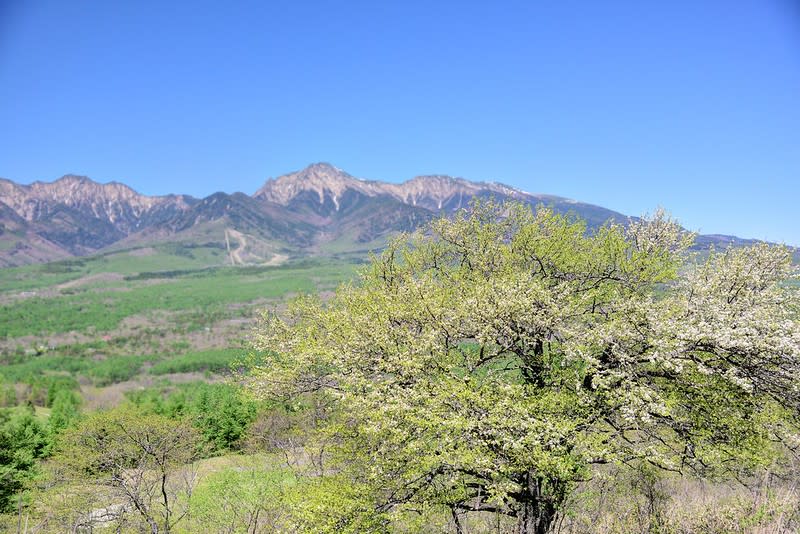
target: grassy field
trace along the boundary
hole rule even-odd
[[[41,388],[47,389],[54,380],[72,380],[83,390],[110,387],[121,382],[151,381],[153,376],[165,378],[192,373],[208,376],[228,373],[232,362],[244,354],[244,343],[259,309],[279,306],[293,294],[329,291],[354,275],[358,262],[346,259],[314,259],[273,266],[224,266],[225,251],[215,246],[164,245],[126,250],[91,257],[0,270],[0,383],[16,384],[17,402],[46,403]]]
[[[305,265],[294,267],[235,268],[235,267],[157,272],[142,272],[119,279],[91,278],[86,283],[59,289],[53,294],[33,295],[10,302],[0,307],[0,315],[5,319],[0,326],[0,338],[74,331],[106,332],[116,329],[124,318],[157,310],[173,312],[191,310],[202,312],[198,318],[201,322],[220,320],[229,305],[281,297],[287,294],[332,289],[349,269],[341,265]]]

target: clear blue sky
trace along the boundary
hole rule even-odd
[[[416,1],[312,2],[277,0],[256,2],[46,1],[0,0],[0,176],[26,183],[76,172],[102,182],[120,180],[147,194],[182,192],[200,196],[219,190],[254,192],[266,178],[326,160],[359,177],[399,182],[419,174],[444,173],[476,180],[497,180],[533,192],[558,194],[636,215],[663,205],[689,228],[800,244],[800,7],[792,0],[625,2],[570,1],[472,2]]]

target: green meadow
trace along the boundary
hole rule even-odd
[[[69,385],[78,392],[108,388],[125,381],[132,388],[136,383],[148,384],[156,377],[169,382],[179,374],[181,379],[212,380],[229,375],[233,363],[245,355],[244,342],[260,310],[278,308],[292,294],[328,292],[354,275],[358,262],[344,259],[307,259],[274,266],[225,266],[225,251],[213,245],[162,244],[151,247],[115,251],[95,256],[0,270],[0,379],[17,397],[4,404],[47,404],[47,395],[41,393],[55,382]]]

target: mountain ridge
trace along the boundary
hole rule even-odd
[[[463,178],[437,174],[431,175],[420,175],[398,183],[359,179],[328,163],[320,162],[311,165],[299,171],[292,172],[273,179],[269,179],[255,192],[254,197],[284,204],[301,190],[315,192],[323,203],[326,192],[336,197],[347,189],[353,189],[372,196],[388,195],[408,204],[417,205],[419,200],[433,198],[437,200],[436,208],[442,210],[447,200],[457,194],[471,197],[481,192],[486,191],[510,197],[524,197],[569,200],[561,196],[533,194],[496,182],[474,182]]]
[[[378,246],[394,233],[413,230],[435,217],[467,207],[472,199],[494,197],[500,200],[518,200],[534,206],[546,205],[561,213],[571,213],[585,219],[590,228],[595,228],[610,220],[625,224],[630,217],[606,208],[554,195],[529,193],[497,182],[476,182],[446,175],[420,175],[400,183],[359,179],[328,163],[320,162],[266,181],[252,194],[218,192],[201,199],[181,194],[147,196],[120,182],[98,183],[87,177],[68,174],[52,182],[37,181],[25,186],[0,177],[0,266],[12,266],[90,254],[123,244],[140,244],[155,240],[168,240],[218,239],[221,243],[230,230],[249,237],[249,242],[260,242],[259,254],[249,254],[248,259],[270,261],[270,255],[283,257],[325,254],[335,242],[337,250],[361,250],[369,244]],[[731,236],[699,236],[703,246],[751,242]]]

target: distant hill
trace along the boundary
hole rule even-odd
[[[571,213],[586,220],[591,229],[609,220],[626,223],[628,216],[602,207],[552,195],[532,194],[494,182],[475,182],[443,175],[420,176],[399,184],[361,180],[327,163],[316,163],[304,169],[269,180],[253,195],[219,192],[200,200],[187,195],[145,196],[120,183],[99,184],[85,177],[68,175],[50,183],[38,182],[25,186],[0,178],[0,266],[22,265],[80,256],[122,247],[133,248],[159,242],[177,242],[223,246],[229,251],[231,263],[262,263],[293,256],[362,251],[380,246],[393,233],[415,229],[433,218],[466,207],[474,197],[520,200],[534,206],[545,205],[560,213]],[[707,235],[698,237],[698,246],[744,244],[749,241],[730,236]]]

